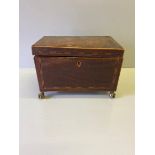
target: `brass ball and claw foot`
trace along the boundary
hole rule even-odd
[[[40,99],[44,99],[45,97],[44,92],[40,92],[38,95],[39,100]]]
[[[116,95],[115,92],[111,91],[110,90],[109,95],[111,98],[115,98]]]

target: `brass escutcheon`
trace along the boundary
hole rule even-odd
[[[81,61],[77,61],[77,67],[81,67],[82,62]]]

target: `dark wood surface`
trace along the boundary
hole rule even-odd
[[[68,48],[85,49],[93,49],[91,48],[98,49],[114,49],[123,50],[123,49],[112,37],[108,36],[45,36],[43,37],[33,45],[31,46],[36,47],[42,47],[59,48]]]
[[[118,56],[118,54],[123,54],[124,49],[111,37],[109,36],[64,36],[46,36],[42,38],[39,41],[32,45],[32,51],[33,55],[55,56],[102,56],[107,56],[107,57],[112,54]]]
[[[123,59],[123,55],[124,51],[123,49],[115,40],[108,36],[104,37],[60,37],[52,37],[48,36],[44,37],[32,46],[32,51],[35,56],[34,58],[36,69],[39,85],[40,91],[42,92],[55,90],[62,91],[86,91],[93,90],[116,91]]]
[[[38,59],[38,63],[40,60],[40,67],[42,80],[42,85],[41,87],[47,90],[54,89],[59,89],[62,87],[65,89],[73,88],[74,89],[83,88],[92,89],[96,88],[101,89],[107,89],[112,90],[110,89],[115,89],[113,84],[116,82],[117,73],[117,69],[119,64],[120,59],[118,58],[88,58],[68,57],[37,57],[34,59]]]

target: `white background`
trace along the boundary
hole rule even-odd
[[[154,143],[155,135],[155,130],[154,121],[155,115],[154,108],[155,110],[154,91],[155,84],[154,80],[155,78],[154,69],[155,64],[154,57],[155,59],[154,44],[155,28],[154,18],[155,12],[154,5],[154,1],[149,0],[147,1],[136,0],[136,155],[144,155],[148,154],[155,155]],[[1,124],[0,131],[0,139],[1,145],[0,154],[7,155],[18,155],[18,141],[19,137],[18,126],[18,87],[18,50],[18,43],[19,39],[18,36],[19,32],[18,23],[18,1],[6,1],[8,0],[1,2],[0,8],[1,28],[1,35],[0,39],[1,45],[1,59],[0,63],[1,71],[0,82],[1,86],[0,119]]]

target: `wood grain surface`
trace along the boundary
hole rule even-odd
[[[62,91],[84,91],[93,90],[116,91],[123,59],[124,50],[115,40],[108,36],[104,37],[80,37],[82,36],[74,37],[70,37],[72,36],[66,37],[65,36],[59,37],[47,36],[36,42],[32,47],[32,52],[35,56],[34,58],[39,85],[40,91],[42,92],[55,90]]]
[[[87,56],[91,57],[93,56],[100,57],[98,56],[103,57],[103,56],[108,57],[112,55],[117,56],[123,53],[124,50],[112,37],[108,36],[66,36],[68,37],[63,36],[46,36],[42,38],[39,41],[32,45],[32,54],[35,55],[54,56]]]

